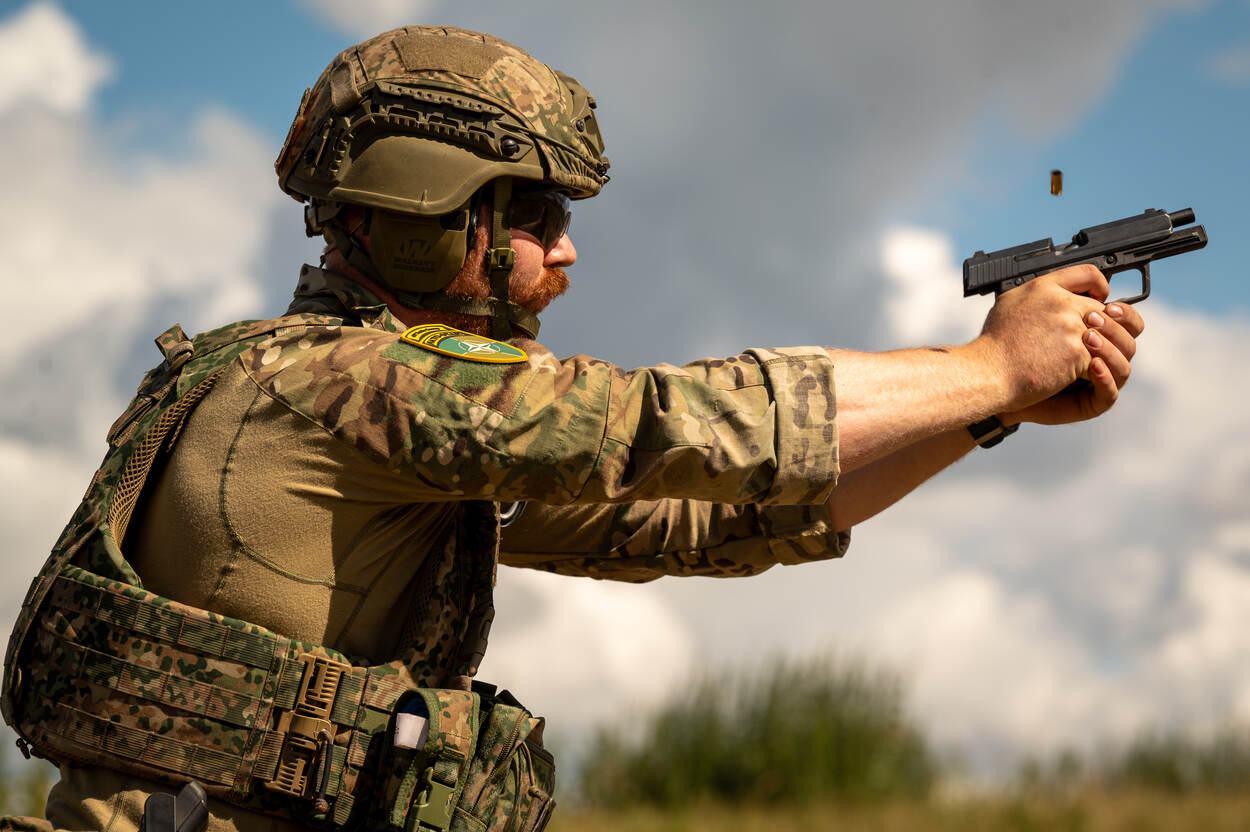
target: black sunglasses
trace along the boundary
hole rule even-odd
[[[536,190],[515,192],[505,213],[505,224],[511,228],[521,230],[532,235],[541,242],[544,252],[549,252],[568,231],[571,224],[571,213],[570,200],[564,192],[553,190]]]

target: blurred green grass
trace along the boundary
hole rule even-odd
[[[951,802],[896,800],[866,804],[815,803],[802,806],[730,805],[708,801],[678,809],[662,809],[657,807],[557,809],[547,832],[783,832],[967,832],[1183,832],[1227,832],[1250,829],[1250,793],[1196,792],[1180,795],[1156,791],[1130,791],[1092,792],[1063,800],[993,796]]]
[[[42,817],[46,798],[56,776],[56,769],[45,761],[34,759],[29,761],[17,759],[15,755],[0,754],[0,815],[22,815]]]
[[[709,673],[678,688],[672,698],[653,713],[599,728],[581,770],[580,795],[590,803],[614,807],[649,804],[674,808],[703,798],[731,802],[802,803],[832,796],[854,800],[926,796],[938,776],[938,762],[918,727],[905,712],[905,688],[898,676],[853,660],[838,662],[824,657],[800,661],[778,659],[748,670]]]

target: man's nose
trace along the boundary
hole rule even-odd
[[[577,258],[577,252],[567,232],[556,243],[545,255],[543,263],[544,267],[565,267],[573,265]]]

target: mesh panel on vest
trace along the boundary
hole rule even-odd
[[[188,414],[211,389],[222,372],[222,368],[203,380],[163,412],[127,461],[121,476],[116,485],[108,519],[114,538],[119,545],[123,542],[132,515],[155,458],[173,431],[175,441],[178,430]]]

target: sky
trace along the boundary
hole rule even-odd
[[[846,558],[737,580],[668,579],[637,587],[501,569],[491,650],[482,671],[551,719],[550,737],[574,750],[591,725],[646,709],[695,671],[784,654],[860,655],[908,679],[912,709],[934,740],[986,776],[1001,775],[1025,755],[1122,741],[1152,727],[1204,732],[1250,720],[1250,424],[1244,351],[1250,335],[1250,290],[1241,243],[1250,224],[1250,1],[1101,0],[832,3],[638,0],[626,6],[559,0],[458,4],[401,0],[186,3],[0,2],[0,244],[4,293],[19,306],[0,332],[0,477],[5,534],[0,619],[8,621],[104,452],[103,434],[157,355],[150,339],[177,320],[189,331],[283,310],[301,261],[315,261],[318,245],[304,237],[299,205],[278,191],[271,167],[301,95],[340,48],[397,24],[436,23],[493,32],[576,77],[596,96],[613,178],[599,198],[575,205],[573,289],[544,314],[543,341],[558,354],[588,353],[628,367],[735,353],[750,346],[815,344],[867,350],[970,341],[990,301],[960,296],[963,258],[1154,209],[1193,207],[1212,240],[1206,250],[1158,263],[1132,379],[1114,410],[1094,423],[1049,429],[1028,425],[998,448],[978,452],[855,532]],[[1063,196],[1049,194],[1050,169],[1065,171]]]

